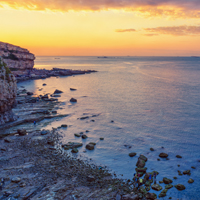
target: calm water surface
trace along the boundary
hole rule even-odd
[[[53,93],[55,89],[59,89],[64,92],[58,100],[64,101],[58,112],[64,114],[70,114],[70,116],[48,124],[46,128],[57,127],[64,123],[71,125],[66,129],[59,129],[63,137],[63,144],[70,141],[83,142],[84,146],[79,149],[78,157],[85,159],[92,159],[93,162],[99,165],[106,165],[120,177],[127,179],[132,178],[138,157],[141,153],[148,157],[148,162],[145,164],[149,171],[156,170],[160,173],[157,178],[158,181],[165,177],[172,178],[177,175],[178,180],[173,180],[174,185],[180,183],[186,185],[186,190],[182,191],[177,191],[174,187],[167,192],[167,197],[161,199],[167,199],[171,196],[175,199],[200,199],[200,162],[197,161],[200,159],[200,58],[172,57],[111,57],[107,58],[87,57],[56,57],[37,57],[35,64],[35,68],[44,68],[49,69],[56,67],[70,69],[93,69],[99,71],[96,73],[67,77],[51,78],[40,80],[30,81],[19,83],[19,86],[23,85],[30,91],[39,94]],[[94,151],[90,151],[84,152],[86,142],[96,142],[97,144]],[[86,140],[74,137],[74,133],[78,133],[86,130],[90,131]],[[169,160],[156,161],[160,152],[164,152],[169,154]],[[177,170],[183,171],[191,169],[191,176],[184,175],[179,177]],[[94,115],[99,115],[85,120],[76,119],[84,116],[91,116]],[[69,101],[72,96],[79,101],[75,104],[71,104]],[[138,156],[131,158],[127,155],[131,152],[136,152]],[[186,183],[191,177],[196,181],[192,184]],[[177,154],[182,155],[182,159],[175,158]],[[70,91],[70,87],[76,88],[78,91]],[[152,152],[149,150],[152,146],[156,150]],[[99,140],[100,137],[104,137],[104,141]],[[48,86],[41,86],[44,82]],[[192,170],[191,165],[197,168]],[[110,123],[112,119],[115,123]],[[176,166],[180,163],[180,167]]]

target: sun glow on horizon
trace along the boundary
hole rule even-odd
[[[183,8],[178,8],[172,12],[168,5],[168,13],[161,13],[165,6],[160,6],[147,10],[148,5],[140,6],[133,12],[127,8],[118,8],[114,5],[110,8],[105,8],[101,10],[96,9],[88,11],[83,9],[79,11],[70,11],[64,12],[61,8],[60,12],[51,11],[51,5],[44,10],[38,11],[34,4],[28,4],[29,7],[16,4],[15,9],[7,4],[0,1],[0,14],[1,20],[0,25],[1,29],[0,36],[0,41],[10,43],[27,49],[36,55],[51,55],[70,56],[74,55],[81,56],[99,56],[97,55],[124,56],[129,55],[136,56],[163,56],[200,55],[200,29],[199,18],[190,17],[189,13],[188,18],[175,16],[179,15]],[[91,6],[87,0],[85,7]],[[184,15],[191,12],[188,10]]]

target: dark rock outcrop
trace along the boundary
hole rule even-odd
[[[16,80],[14,76],[11,72],[7,65],[0,56],[0,125],[4,124],[7,122],[14,121],[16,118],[13,113],[12,110],[16,103],[15,99],[17,94],[17,87]]]
[[[15,76],[26,75],[28,75],[32,69],[33,69],[35,56],[26,49],[10,44],[6,43],[0,42],[0,55],[4,60],[4,61],[10,69]]]

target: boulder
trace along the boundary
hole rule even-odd
[[[87,135],[83,134],[82,137],[82,139],[86,139],[87,137]]]
[[[23,136],[27,134],[27,131],[24,129],[18,129],[17,132],[20,136]]]
[[[163,158],[167,158],[168,156],[169,155],[165,153],[161,153],[160,152],[159,157]]]
[[[190,178],[188,181],[188,183],[193,183],[194,181],[194,180]]]
[[[147,193],[146,195],[146,199],[151,200],[155,200],[157,197],[158,196],[154,193]]]
[[[158,191],[162,190],[162,187],[158,184],[153,184],[151,187],[152,189]]]
[[[71,97],[70,102],[77,102],[77,99],[73,98],[72,99]]]
[[[169,184],[173,182],[172,180],[165,177],[164,176],[163,181],[165,184]]]
[[[17,183],[21,181],[21,178],[20,177],[16,177],[12,179],[11,182]]]
[[[146,163],[148,159],[147,160],[147,156],[146,158],[145,156],[141,154],[139,157],[139,159],[141,159],[145,161]]]
[[[54,92],[54,94],[64,93],[63,92],[63,91],[56,89]]]
[[[145,166],[145,161],[139,158],[138,159],[138,160],[136,164],[137,167],[142,168]]]
[[[178,184],[174,186],[177,188],[175,189],[180,190],[185,190],[185,186],[181,184]]]
[[[134,152],[132,152],[128,154],[130,155],[128,156],[132,157],[136,156],[136,153]]]
[[[89,143],[89,144],[86,145],[86,149],[91,150],[95,149],[94,148],[94,145]]]

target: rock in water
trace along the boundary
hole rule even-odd
[[[165,153],[161,153],[160,152],[159,157],[163,158],[167,158],[168,156],[169,155]]]
[[[163,189],[162,188],[159,184],[154,184],[151,186],[153,190],[159,191]]]
[[[174,186],[179,190],[185,190],[185,186],[181,184],[178,184]]]
[[[132,157],[136,156],[136,153],[134,152],[132,152],[128,154],[130,155],[128,156]]]
[[[60,90],[56,89],[54,92],[54,94],[64,93]]]
[[[13,115],[12,109],[16,104],[15,97],[16,99],[17,93],[17,87],[16,80],[14,76],[11,72],[9,68],[5,62],[3,61],[1,57],[0,58],[0,125],[7,123],[5,122],[9,122],[13,121],[17,119],[17,117]]]
[[[73,98],[72,99],[71,97],[70,102],[77,102],[77,99]]]
[[[91,150],[95,149],[94,148],[94,145],[90,143],[91,144],[87,144],[86,147],[86,149]]]

